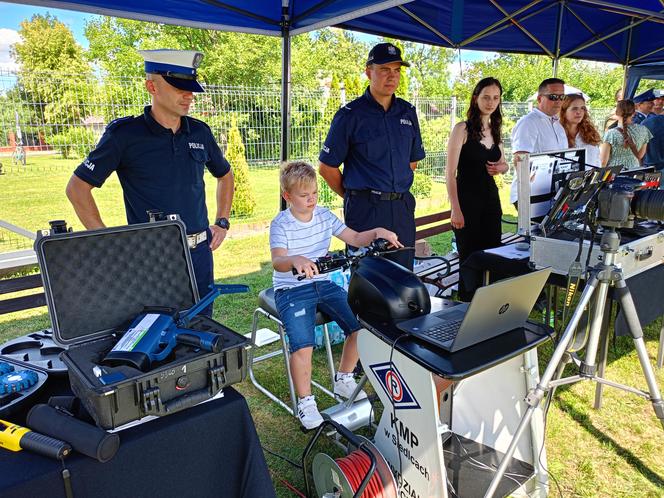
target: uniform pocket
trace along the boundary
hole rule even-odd
[[[370,159],[375,160],[382,158],[385,154],[389,147],[387,141],[384,131],[381,129],[364,128],[359,130],[356,139],[356,144],[358,148],[364,156]]]
[[[189,148],[189,154],[193,161],[199,164],[203,165],[208,162],[209,156],[206,150],[202,149],[194,148]]]

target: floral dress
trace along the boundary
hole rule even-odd
[[[603,140],[611,146],[610,156],[608,161],[607,166],[615,166],[622,165],[625,171],[639,168],[641,166],[639,161],[632,151],[629,146],[624,146],[624,138],[620,129],[617,127],[608,130],[604,135]],[[650,141],[654,135],[644,126],[637,124],[629,124],[626,131],[633,141],[638,151],[642,146]]]

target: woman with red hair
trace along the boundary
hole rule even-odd
[[[565,129],[568,141],[569,148],[584,148],[586,152],[585,155],[585,164],[591,166],[600,167],[600,153],[599,146],[601,138],[599,133],[590,119],[584,97],[580,94],[570,94],[565,96],[560,112],[560,123]]]

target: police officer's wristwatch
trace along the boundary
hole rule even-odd
[[[222,218],[217,218],[214,224],[219,227],[228,231],[230,227],[230,223],[228,219],[224,217],[220,217]]]

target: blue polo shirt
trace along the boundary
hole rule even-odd
[[[413,183],[413,172],[410,167],[410,163],[422,160],[425,156],[418,120],[414,106],[402,99],[393,96],[391,105],[387,111],[375,100],[368,88],[362,96],[339,109],[332,120],[331,126],[319,157],[320,162],[338,168],[343,162],[343,185],[346,190],[375,190],[383,192],[406,193]]]
[[[100,187],[115,170],[122,186],[128,224],[148,222],[147,210],[155,209],[167,214],[178,214],[186,225],[188,233],[196,233],[204,230],[209,226],[207,209],[205,200],[204,173],[206,167],[214,177],[222,177],[230,171],[230,166],[213,137],[211,130],[205,123],[190,117],[182,117],[180,129],[175,133],[159,124],[150,114],[151,106],[146,106],[142,116],[120,118],[110,123],[107,127],[97,146],[73,173],[82,180],[95,187]]]
[[[653,166],[657,169],[660,170],[664,169],[664,115],[657,115],[651,112],[646,119],[641,124],[649,129],[653,136],[653,137],[648,143],[644,160],[644,165],[649,166]]]

